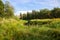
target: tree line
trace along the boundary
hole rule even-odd
[[[50,10],[48,9],[42,9],[39,11],[32,10],[32,12],[28,12],[25,14],[20,13],[20,19],[26,20],[35,19],[44,19],[51,18],[49,19],[54,18],[60,18],[60,8],[56,7],[58,8],[54,8]]]
[[[11,5],[7,0],[4,4],[2,0],[0,0],[0,17],[4,17],[8,18],[14,16],[14,9],[12,5]]]

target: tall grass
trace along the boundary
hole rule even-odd
[[[38,27],[37,26],[33,27],[33,26],[26,26],[24,24],[26,21],[23,20],[16,20],[16,19],[3,19],[0,21],[0,40],[60,40],[60,29],[59,29],[60,27],[59,26],[60,26],[60,21],[57,21],[56,20],[51,22],[50,25],[42,25],[41,27],[40,26]],[[56,26],[57,24],[58,26]],[[53,25],[53,24],[55,24]],[[55,27],[54,27],[55,26]],[[55,28],[56,27],[56,28]]]

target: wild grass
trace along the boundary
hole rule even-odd
[[[60,40],[60,19],[51,19],[51,23],[49,24],[47,24],[43,25],[45,24],[38,26],[40,25],[34,25],[30,26],[32,25],[28,26],[25,26],[24,23],[28,21],[22,20],[17,19],[19,20],[16,19],[10,19],[12,18],[8,19],[3,18],[2,20],[1,18],[0,25],[0,40]],[[41,21],[43,22],[44,22],[45,20],[43,19],[40,20]],[[48,21],[46,18],[46,21],[46,23]],[[44,21],[43,21],[41,20],[44,20]],[[49,18],[49,20],[50,20],[50,19]]]

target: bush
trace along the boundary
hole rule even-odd
[[[49,24],[53,21],[49,20],[45,21],[40,20],[42,21],[32,20],[34,21],[30,21],[24,24],[27,25],[40,25]]]

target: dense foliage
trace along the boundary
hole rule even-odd
[[[42,9],[39,11],[35,11],[34,9],[31,13],[27,12],[27,14],[20,14],[20,19],[28,20],[29,18],[29,20],[32,19],[44,19],[51,18],[49,19],[54,18],[60,18],[60,8],[55,8],[51,10],[46,9]]]
[[[4,5],[6,5],[4,7],[5,11],[3,12],[5,12],[5,16],[9,18],[10,17],[14,16],[14,9],[12,5],[7,1],[6,1]]]
[[[2,1],[3,0],[0,0],[0,17],[3,17],[4,11],[4,5]]]
[[[4,3],[3,4],[2,0],[0,0],[0,17],[4,17],[8,18],[14,16],[14,9],[12,5],[7,1]]]

